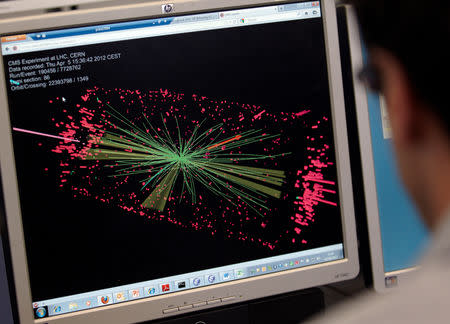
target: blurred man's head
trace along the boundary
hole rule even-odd
[[[422,213],[427,224],[433,228],[439,223],[440,217],[450,205],[450,99],[450,50],[448,44],[450,40],[450,1],[442,0],[431,2],[412,0],[350,0],[355,5],[361,25],[365,41],[369,49],[369,65],[365,71],[371,84],[385,96],[392,125],[394,147],[401,176],[406,186]]]

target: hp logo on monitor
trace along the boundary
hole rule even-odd
[[[162,12],[165,13],[171,13],[173,11],[174,7],[174,5],[169,3],[170,4],[166,4],[162,5]]]

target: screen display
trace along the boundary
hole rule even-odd
[[[323,21],[320,2],[315,1],[83,27],[60,30],[50,30],[2,37],[2,49],[17,174],[33,303],[36,318],[60,314],[257,276],[344,258],[343,239]]]
[[[392,150],[392,135],[384,99],[370,93],[368,99],[370,125],[377,190],[377,200],[378,204],[384,271],[385,273],[406,269],[416,266],[419,258],[428,244],[429,234],[421,219],[419,214],[400,181],[396,168]],[[389,278],[386,282],[386,287],[390,286]]]

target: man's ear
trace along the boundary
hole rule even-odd
[[[382,91],[385,97],[393,134],[393,138],[396,145],[402,147],[413,143],[420,139],[423,131],[422,109],[420,109],[421,104],[416,95],[413,87],[408,77],[407,72],[404,67],[397,58],[388,51],[380,48],[371,49],[371,60],[380,72],[380,76],[382,84]]]

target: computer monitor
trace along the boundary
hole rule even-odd
[[[365,202],[365,211],[367,219],[368,251],[370,258],[371,283],[377,292],[386,292],[398,287],[411,275],[427,245],[429,235],[414,205],[399,178],[392,149],[392,135],[384,98],[367,90],[359,80],[357,76],[367,58],[366,50],[360,36],[358,22],[354,11],[352,7],[347,6],[347,23],[354,84],[354,95],[356,106],[356,121],[359,140],[360,159],[362,167],[362,198]]]
[[[11,256],[18,315],[22,323],[129,323],[162,318],[354,278],[359,270],[342,85],[334,1],[203,1],[142,4],[53,14],[1,22],[2,52],[0,94],[1,169],[6,209],[6,238]]]

